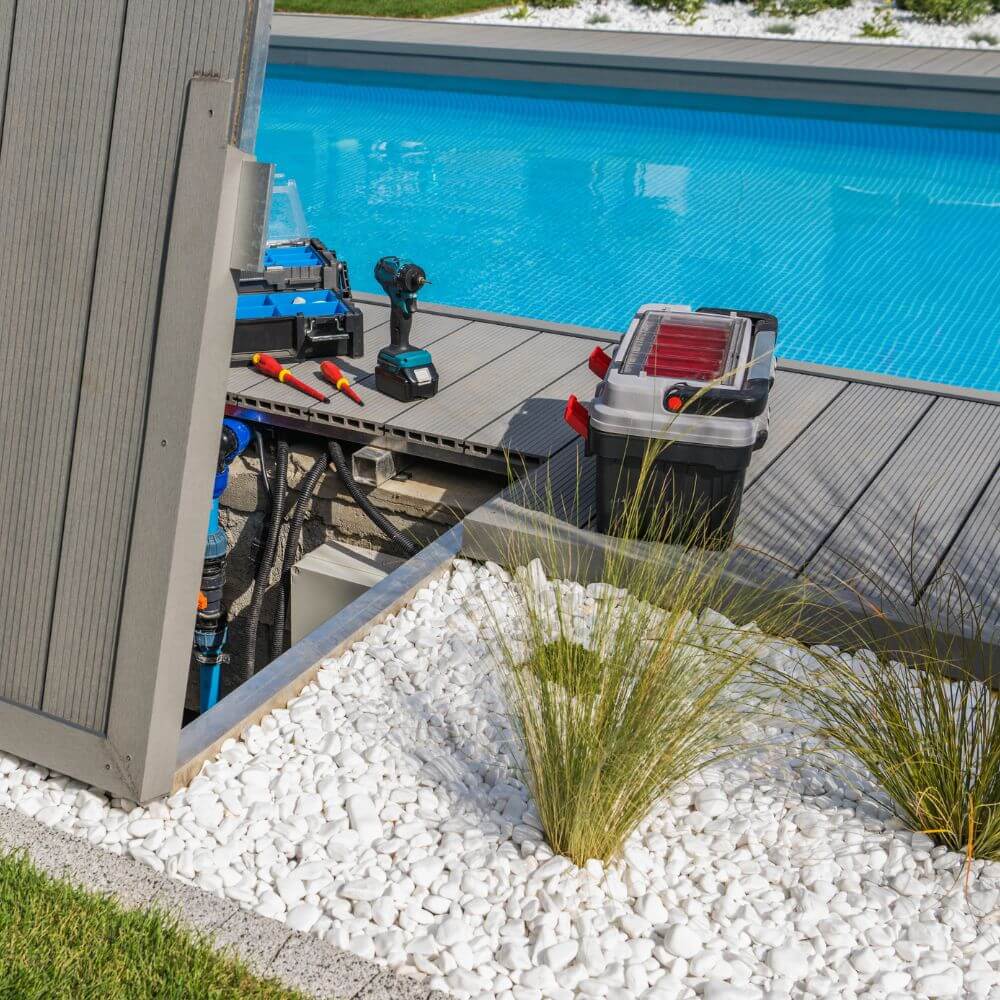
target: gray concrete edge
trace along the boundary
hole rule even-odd
[[[478,77],[539,83],[560,83],[658,91],[679,91],[780,101],[795,100],[876,106],[891,111],[931,111],[996,117],[996,98],[1000,88],[1000,77],[958,71],[909,69],[897,64],[906,47],[894,46],[881,63],[874,51],[866,66],[851,65],[858,44],[675,34],[635,33],[418,20],[285,14],[274,17],[269,59],[276,64],[335,67],[360,70]],[[764,44],[779,55],[767,59],[743,57]],[[630,34],[642,42],[628,52],[620,40]]]
[[[624,555],[629,562],[657,564],[669,575],[685,557],[675,547],[643,542],[628,542],[562,521],[545,512],[528,509],[499,496],[466,516],[461,556],[479,562],[492,561],[510,568],[512,554],[520,563],[538,557],[549,576],[573,579],[584,584],[603,580],[605,554],[614,551],[616,561]],[[767,575],[734,558],[719,573],[730,594],[738,595],[748,609],[759,601],[765,609],[770,602],[807,597],[805,612],[794,628],[795,637],[809,642],[853,646],[848,640],[864,638],[866,646],[903,661],[912,660],[912,649],[905,640],[913,628],[889,608],[876,617],[849,590],[828,586],[817,587],[783,574],[779,567]],[[968,664],[971,675],[995,688],[1000,688],[1000,632],[988,627]],[[943,655],[950,642],[971,638],[943,630],[940,651]]]
[[[337,655],[410,600],[415,592],[446,570],[460,550],[463,526],[459,522],[326,622],[300,641],[209,710],[181,730],[174,786],[178,787],[193,778],[205,760],[228,738],[235,737],[274,707],[284,707],[314,676],[324,658]]]
[[[430,989],[420,980],[394,973],[389,968],[334,947],[317,936],[291,931],[282,923],[241,908],[237,903],[218,897],[159,873],[131,856],[112,854],[77,837],[46,827],[10,808],[0,808],[0,851],[24,850],[36,868],[52,876],[65,879],[94,893],[115,898],[125,909],[160,909],[190,929],[210,935],[219,951],[237,956],[259,977],[273,978],[310,996],[339,1000],[444,1000],[445,995]]]

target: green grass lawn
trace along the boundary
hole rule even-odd
[[[427,0],[276,0],[275,6],[277,11],[365,16],[417,18],[431,18],[452,16],[503,6],[502,0]]]
[[[160,912],[125,911],[117,902],[51,878],[32,867],[22,854],[0,855],[0,1000],[195,1000],[306,1000],[302,995],[253,976],[240,961],[215,953],[206,937],[189,932]]]

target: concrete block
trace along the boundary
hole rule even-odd
[[[272,963],[292,933],[284,924],[241,909],[211,932],[217,947],[221,950],[228,951],[241,958],[257,976],[279,975],[271,970]]]
[[[0,841],[6,849],[24,848],[35,867],[53,876],[84,887],[92,892],[115,897],[127,908],[148,907],[162,886],[171,884],[169,880],[144,864],[128,856],[115,855],[91,846],[81,839],[62,832],[45,828],[30,818],[11,810],[0,808]]]
[[[428,1000],[430,992],[425,980],[421,980],[407,976],[400,975],[389,969],[383,969],[378,975],[357,994],[357,1000]]]
[[[455,524],[466,515],[491,499],[506,486],[506,478],[429,461],[422,460],[415,462],[404,472],[370,492],[370,498],[374,504],[384,510],[448,526]]]
[[[343,951],[312,935],[293,933],[281,948],[268,970],[268,974],[279,979],[288,986],[298,989],[321,1000],[345,1000],[361,995],[364,988],[375,979],[383,967],[367,961],[349,952]]]
[[[239,905],[231,900],[224,899],[195,887],[165,877],[158,888],[153,904],[189,927],[202,931],[213,931],[242,911]]]

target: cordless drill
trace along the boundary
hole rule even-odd
[[[397,256],[385,256],[376,263],[374,275],[390,300],[390,345],[379,352],[375,369],[377,391],[404,402],[432,397],[438,390],[438,375],[428,350],[410,347],[409,337],[417,295],[427,280],[424,270],[414,263],[401,261]]]

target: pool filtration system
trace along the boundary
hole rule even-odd
[[[251,433],[249,425],[240,420],[225,418],[223,422],[216,473],[213,490],[201,583],[197,601],[197,611],[193,645],[193,659],[199,670],[199,709],[204,712],[219,700],[222,668],[229,658],[225,650],[228,634],[228,612],[223,603],[223,594],[228,543],[226,534],[219,524],[219,501],[228,484],[230,464],[250,445]]]
[[[731,544],[742,497],[745,475],[751,456],[766,441],[778,322],[774,316],[762,313],[661,304],[642,305],[611,357],[598,346],[590,356],[590,369],[601,379],[589,410],[574,396],[569,397],[563,417],[586,441],[586,454],[596,456],[597,514],[599,530],[605,533],[717,548]],[[638,512],[629,502],[639,494]]]
[[[394,256],[385,256],[376,263],[374,275],[390,300],[390,346],[379,351],[375,369],[376,387],[378,391],[400,401],[408,402],[433,397],[438,389],[438,374],[428,350],[411,347],[409,337],[418,294],[428,280],[422,267]]]

